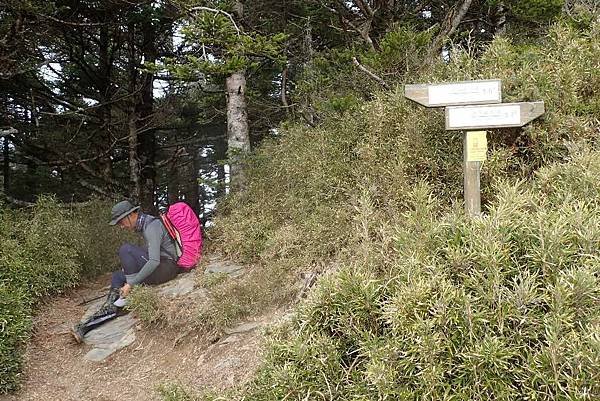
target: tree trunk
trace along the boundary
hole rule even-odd
[[[141,96],[136,107],[139,116],[138,125],[138,152],[140,156],[141,168],[140,172],[142,181],[141,185],[140,202],[143,210],[151,212],[156,210],[155,194],[155,190],[157,186],[157,176],[155,163],[156,155],[156,141],[155,128],[153,120],[154,103],[153,88],[154,74],[150,72],[143,72],[141,76]],[[142,29],[143,33],[141,50],[145,61],[151,63],[155,62],[157,57],[155,28],[150,20],[144,20],[142,23]]]
[[[9,139],[7,135],[3,139],[3,187],[4,195],[7,196],[9,195],[10,183],[10,171],[9,148]]]
[[[244,168],[242,159],[250,150],[249,131],[247,113],[247,105],[245,97],[246,85],[245,72],[237,72],[226,78],[227,112],[227,127],[228,149],[230,164],[230,187],[233,191],[237,191],[243,188],[245,184]]]
[[[99,61],[98,72],[99,78],[96,82],[98,89],[102,105],[101,109],[99,110],[100,124],[102,135],[99,145],[99,151],[105,153],[107,147],[112,141],[110,133],[110,128],[112,124],[112,107],[111,72],[112,64],[109,57],[110,38],[109,33],[108,26],[101,25],[99,35]],[[107,183],[113,179],[113,169],[111,156],[107,154],[99,160],[100,168],[100,173]]]
[[[198,153],[199,152],[197,144],[193,144],[188,147],[188,156],[185,156],[186,163],[185,164],[187,173],[186,177],[185,198],[188,203],[198,215],[200,212],[200,201],[198,177],[200,166]]]
[[[167,199],[169,204],[173,204],[179,200],[179,169],[176,162],[178,160],[174,159],[171,163],[168,164],[167,179]]]
[[[472,0],[463,0],[459,3],[457,2],[455,6],[451,8],[441,24],[440,32],[438,34],[433,40],[428,52],[426,63],[431,63],[439,56],[445,42],[455,31],[470,7]]]
[[[137,115],[133,107],[128,118],[128,125],[129,157],[130,179],[133,186],[133,199],[137,204],[140,200],[141,188],[141,184],[139,170],[139,163],[137,149],[138,149],[137,126]]]
[[[304,50],[306,57],[303,67],[305,71],[309,71],[308,79],[312,79],[314,74],[312,70],[314,55],[313,42],[311,21],[310,18],[307,18],[306,26],[304,36]],[[305,118],[307,122],[310,126],[315,126],[315,114],[312,105],[312,96],[308,94],[304,102],[305,103],[303,107],[306,110],[302,114]]]
[[[128,45],[129,93],[131,97],[128,120],[128,135],[130,180],[133,192],[130,196],[135,203],[139,203],[141,198],[141,190],[140,165],[138,155],[138,119],[136,104],[137,79],[138,75],[136,66],[137,56],[135,41],[135,25],[131,22],[128,26]]]
[[[501,36],[505,35],[506,31],[506,15],[507,9],[503,1],[500,1],[495,8],[491,19],[494,27],[494,36]]]
[[[226,195],[226,175],[225,166],[218,161],[227,159],[227,148],[226,139],[221,140],[217,140],[214,145],[214,155],[213,159],[216,166],[217,178],[217,184],[215,198],[220,199]]]

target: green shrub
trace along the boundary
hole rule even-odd
[[[600,396],[599,310],[600,288],[600,212],[599,197],[572,190],[574,183],[567,173],[600,157],[600,152],[584,151],[569,163],[543,168],[533,184],[507,182],[499,184],[488,215],[481,219],[468,220],[461,211],[452,212],[425,224],[426,230],[415,230],[424,219],[423,215],[407,213],[388,271],[375,273],[368,264],[347,262],[347,267],[323,281],[311,298],[300,308],[294,322],[280,329],[273,340],[265,365],[245,395],[245,400],[303,399],[310,394],[327,394],[327,399],[373,399],[556,400],[563,399],[592,400]],[[583,176],[576,185],[584,188],[597,182],[600,165]],[[427,198],[421,198],[423,210],[428,210]]]
[[[172,382],[174,383],[167,383],[161,384],[158,388],[158,392],[163,401],[223,401],[228,399],[228,391],[221,391],[217,394],[216,392],[207,390],[200,395],[196,395],[191,391],[187,389],[181,384]]]
[[[82,275],[90,275],[115,269],[117,242],[125,238],[124,233],[116,232],[107,223],[110,204],[99,201],[90,202],[83,208],[67,209],[49,197],[40,197],[34,206],[25,210],[11,210],[5,207],[0,207],[0,289],[1,328],[0,359],[2,368],[0,376],[0,393],[5,393],[18,387],[23,350],[30,333],[31,317],[39,298],[62,292],[76,284]],[[99,237],[107,239],[99,242]]]
[[[141,322],[148,326],[153,326],[158,325],[165,320],[165,308],[155,290],[146,286],[135,286],[128,297],[128,302],[126,308],[134,313],[139,318]]]
[[[2,211],[3,248],[0,258],[0,280],[7,282],[13,287],[21,288],[33,301],[42,296],[58,292],[76,283],[80,275],[77,254],[81,226],[78,222],[70,220],[67,212],[59,207],[57,203],[48,198],[40,198],[30,213]]]
[[[193,395],[188,391],[180,385],[175,383],[167,383],[159,386],[157,390],[163,401],[195,401],[200,399]]]
[[[22,353],[29,335],[29,331],[31,327],[31,318],[29,301],[21,289],[12,288],[4,282],[0,282],[0,394],[13,390],[18,388],[20,375],[23,361]]]
[[[81,226],[81,232],[78,242],[77,250],[81,273],[88,277],[119,269],[118,249],[124,242],[139,243],[139,236],[108,224],[110,211],[115,202],[97,199],[87,202],[84,206],[71,209],[70,218]]]

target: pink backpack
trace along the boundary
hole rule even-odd
[[[198,262],[201,256],[202,242],[202,229],[198,218],[192,208],[184,202],[178,202],[169,206],[166,214],[159,215],[169,234],[174,241],[178,258],[177,265],[185,270],[190,270],[194,268]]]

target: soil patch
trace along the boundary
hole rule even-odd
[[[110,356],[103,362],[92,362],[84,359],[84,355],[90,350],[90,346],[75,344],[68,330],[83,314],[87,306],[80,303],[106,292],[109,276],[103,276],[68,293],[49,300],[41,307],[35,319],[33,337],[26,352],[26,366],[21,392],[0,397],[3,401],[37,401],[41,400],[58,401],[120,401],[159,400],[156,387],[163,383],[175,381],[198,391],[205,388],[219,390],[231,388],[244,383],[252,376],[261,360],[260,350],[262,342],[261,327],[270,324],[280,313],[270,313],[239,325],[240,329],[233,328],[224,337],[217,339],[191,333],[181,341],[175,341],[173,334],[162,332],[158,329],[145,329],[135,325],[136,338],[134,343]]]

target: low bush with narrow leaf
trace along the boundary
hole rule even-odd
[[[124,234],[107,225],[110,206],[109,202],[95,201],[71,209],[60,205],[52,198],[41,196],[34,206],[25,210],[13,210],[0,205],[0,300],[0,394],[16,389],[19,385],[23,351],[30,335],[31,317],[35,310],[35,304],[43,297],[60,293],[77,284],[81,278],[112,270],[116,264],[117,244],[125,239]]]
[[[282,276],[290,288],[296,272],[315,266],[335,266],[336,270],[321,278],[309,299],[299,307],[294,320],[273,332],[265,363],[252,384],[230,399],[258,400],[350,399],[439,400],[594,400],[600,398],[599,278],[600,206],[598,194],[600,171],[597,137],[600,127],[596,111],[600,95],[600,70],[599,23],[584,25],[558,21],[544,38],[528,44],[500,37],[476,57],[467,49],[453,49],[448,60],[428,70],[405,75],[407,83],[499,78],[503,82],[503,101],[545,101],[546,114],[526,127],[494,130],[488,137],[491,149],[482,171],[483,219],[466,219],[462,206],[462,134],[444,131],[443,112],[418,106],[405,99],[401,88],[377,94],[371,102],[342,102],[351,90],[338,94],[337,110],[322,113],[326,118],[315,128],[283,126],[277,142],[266,143],[250,161],[247,190],[232,197],[215,223],[214,240],[228,256],[255,263],[254,278],[264,278],[259,291],[280,290]],[[213,299],[233,299],[234,293],[253,294],[251,277],[242,287],[216,287]],[[266,272],[279,266],[288,270],[271,282]],[[227,318],[250,313],[243,302]],[[218,317],[218,301],[202,314]]]
[[[349,261],[341,272],[324,278],[311,298],[301,306],[293,322],[279,329],[273,338],[266,364],[245,395],[246,400],[303,399],[309,394],[325,394],[327,399],[546,400],[593,400],[600,397],[600,199],[584,189],[596,183],[600,168],[593,168],[600,153],[586,151],[567,163],[542,169],[533,184],[508,182],[499,184],[487,215],[480,219],[467,219],[460,210],[444,214],[435,213],[430,196],[415,195],[414,204],[421,213],[407,213],[395,242],[394,253],[387,271],[374,271],[369,264]],[[568,172],[583,169],[590,169],[574,183]]]

